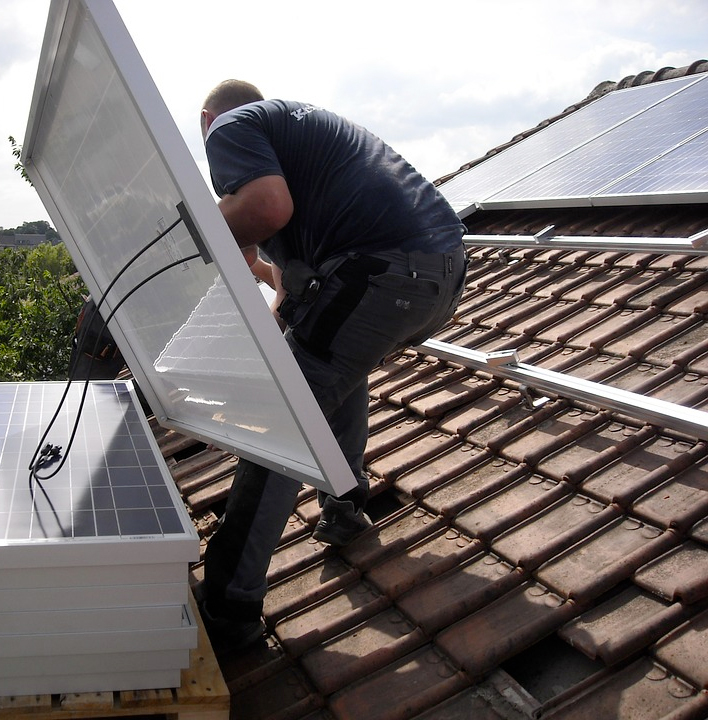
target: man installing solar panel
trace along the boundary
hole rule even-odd
[[[250,266],[262,274],[261,248],[270,259],[276,297],[271,309],[359,484],[339,498],[319,492],[321,515],[313,534],[318,541],[342,547],[372,525],[364,510],[370,491],[362,466],[368,431],[368,374],[389,352],[428,339],[452,314],[463,288],[466,262],[461,239],[465,228],[437,190],[378,137],[349,121],[314,105],[278,100],[265,101],[257,87],[243,81],[226,80],[209,93],[201,113],[201,123],[212,180],[224,218]],[[241,458],[220,526],[208,544],[200,608],[210,634],[237,649],[255,642],[265,631],[261,618],[269,562],[295,504],[300,483]]]

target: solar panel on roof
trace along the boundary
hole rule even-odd
[[[95,300],[107,295],[101,313],[112,314],[111,331],[159,422],[337,495],[355,486],[353,475],[192,158],[111,0],[52,1],[23,153],[26,168]],[[197,318],[207,324],[197,328]]]
[[[691,201],[695,192],[708,192],[703,133],[708,127],[708,79],[704,75],[681,78],[612,92],[563,118],[455,177],[439,188],[462,217],[476,204],[486,208],[585,204],[617,201],[617,197],[638,196],[662,193],[676,200]],[[672,172],[675,164],[681,165],[681,172]]]

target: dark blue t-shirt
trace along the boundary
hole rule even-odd
[[[281,266],[290,258],[297,258],[315,267],[330,257],[351,252],[369,253],[400,248],[406,251],[446,252],[458,247],[465,228],[442,195],[409,164],[380,139],[363,128],[331,112],[307,104],[277,100],[267,100],[242,106],[216,117],[207,135],[206,148],[214,188],[219,197],[232,193],[246,183],[265,175],[279,175],[285,178],[293,199],[294,213],[290,221],[276,236],[263,244],[268,256]]]

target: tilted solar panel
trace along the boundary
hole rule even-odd
[[[159,422],[337,495],[355,486],[354,478],[202,177],[111,0],[53,0],[23,150],[25,166],[95,300],[107,295],[101,311],[106,318],[114,314],[109,327]],[[217,318],[229,318],[224,325],[213,325]]]

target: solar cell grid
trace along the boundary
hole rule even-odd
[[[168,488],[166,476],[149,441],[147,424],[141,421],[127,385],[123,383],[91,383],[76,438],[64,465],[54,477],[48,477],[57,464],[49,464],[38,471],[39,479],[31,479],[28,468],[36,448],[58,404],[65,387],[62,383],[9,384],[0,384],[0,395],[5,433],[0,448],[0,540],[11,541],[68,538],[104,538],[134,536],[162,536],[185,533],[185,527],[175,504],[174,494]],[[79,406],[83,385],[73,384],[54,427],[47,436],[47,442],[66,447]]]
[[[581,198],[584,203],[592,194],[635,192],[708,190],[704,162],[695,158],[705,158],[701,139],[692,140],[665,158],[666,153],[706,127],[708,82],[705,76],[690,76],[612,92],[548,126],[461,174],[441,186],[440,190],[462,216],[477,202],[489,207],[502,203],[532,204],[553,199],[566,202],[568,198]],[[680,174],[672,175],[674,180],[662,185],[660,173],[685,156],[690,158]],[[624,180],[636,171],[637,178]],[[655,170],[652,161],[661,163]]]
[[[488,202],[522,199],[569,197],[589,197],[602,192],[605,187],[636,171],[641,175],[643,166],[708,127],[708,82],[694,82],[683,87],[681,91],[629,118],[619,125],[611,128],[593,140],[570,152],[502,191],[487,198]],[[705,159],[695,169],[700,169],[705,188]]]

